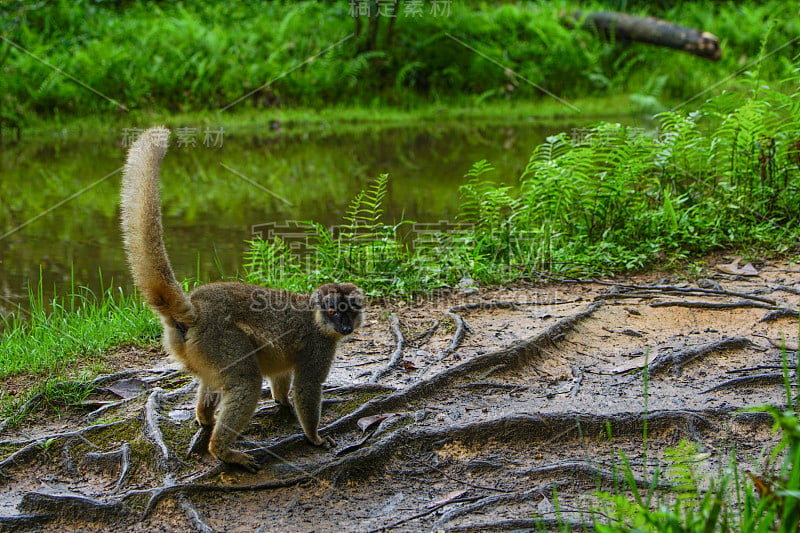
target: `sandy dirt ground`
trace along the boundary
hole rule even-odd
[[[688,281],[654,275],[603,281],[560,281],[449,293],[413,301],[371,302],[366,325],[343,344],[326,386],[322,426],[338,443],[330,451],[307,445],[292,414],[275,406],[266,387],[260,407],[237,446],[257,456],[263,469],[254,474],[185,454],[196,427],[192,416],[196,383],[157,352],[129,349],[126,370],[96,379],[90,400],[56,418],[36,417],[0,435],[0,531],[420,531],[549,530],[562,521],[581,531],[596,517],[598,491],[624,490],[623,462],[643,485],[658,471],[669,472],[669,451],[683,442],[692,443],[699,474],[714,475],[735,461],[736,469],[760,472],[777,438],[768,415],[741,409],[766,403],[782,406],[788,401],[782,361],[788,360],[791,396],[796,394],[794,371],[797,350],[800,267],[780,261],[744,268],[740,265],[711,267],[704,278]],[[660,490],[669,495],[668,476]]]

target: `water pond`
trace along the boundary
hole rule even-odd
[[[162,200],[168,253],[179,278],[200,276],[204,281],[240,274],[245,241],[253,237],[253,226],[273,222],[313,220],[329,225],[340,223],[349,201],[381,173],[390,175],[385,221],[431,222],[455,219],[458,207],[458,187],[474,162],[485,158],[495,166],[494,180],[515,184],[535,146],[548,135],[583,127],[593,120],[556,124],[516,118],[506,123],[425,122],[403,127],[368,126],[339,131],[323,127],[257,132],[206,127],[186,129],[167,154],[162,171]],[[95,291],[107,285],[130,287],[118,229],[118,189],[126,142],[137,131],[125,128],[117,132],[76,140],[64,135],[24,139],[19,144],[0,147],[0,310],[6,312],[27,301],[29,287],[36,287],[41,275],[45,294],[66,294],[83,285]]]

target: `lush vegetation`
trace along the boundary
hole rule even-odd
[[[368,31],[346,40],[356,29],[349,2],[238,2],[230,3],[63,0],[34,4],[18,0],[0,9],[0,28],[8,40],[0,40],[0,103],[5,120],[23,122],[33,114],[52,118],[124,110],[169,112],[222,109],[248,95],[232,109],[297,106],[326,107],[333,105],[411,105],[433,101],[460,101],[474,106],[495,99],[516,100],[543,97],[542,88],[566,99],[589,95],[636,94],[634,101],[649,109],[668,101],[679,102],[727,80],[719,88],[736,86],[740,79],[730,75],[751,67],[763,43],[767,50],[781,49],[761,63],[764,79],[783,79],[791,74],[800,26],[795,4],[772,0],[757,4],[676,2],[635,4],[613,1],[575,4],[566,2],[448,2],[447,11],[435,15],[426,1],[419,16],[408,16],[401,6],[390,36],[388,16],[381,22],[375,43],[369,43]],[[577,9],[618,10],[657,16],[719,35],[724,53],[721,61],[714,63],[687,54],[646,45],[603,42],[590,32],[566,28],[560,15]]]
[[[27,401],[35,396],[55,405],[67,405],[80,400],[87,390],[81,383],[107,370],[102,355],[111,348],[124,344],[151,344],[160,334],[160,325],[150,310],[137,296],[125,294],[110,288],[100,295],[73,285],[71,294],[46,300],[43,295],[43,284],[39,283],[37,292],[31,292],[28,311],[7,315],[0,315],[0,379],[22,373],[39,377],[27,393],[13,397],[0,388],[0,418],[13,417],[14,422],[33,406]],[[65,385],[61,383],[66,379],[72,380]]]
[[[566,28],[559,20],[560,11],[576,9],[566,2],[497,3],[453,2],[449,16],[398,17],[391,43],[385,25],[376,46],[368,46],[363,35],[327,48],[354,32],[347,2],[144,3],[58,0],[40,4],[6,3],[0,17],[0,95],[0,123],[21,125],[37,116],[50,120],[127,109],[156,114],[221,109],[250,93],[234,110],[330,105],[415,107],[443,102],[479,107],[489,102],[534,101],[543,94],[526,79],[565,98],[629,93],[639,109],[659,109],[713,89],[715,97],[659,114],[654,134],[608,122],[551,137],[535,149],[516,185],[501,179],[488,161],[478,161],[465,176],[458,218],[445,228],[403,220],[387,225],[384,214],[391,177],[383,174],[354,198],[340,225],[333,230],[318,222],[303,223],[288,236],[253,241],[245,257],[246,277],[253,282],[304,291],[323,281],[347,279],[357,282],[375,296],[419,293],[464,282],[505,283],[546,273],[593,275],[691,259],[717,249],[740,249],[745,255],[793,252],[800,236],[800,102],[795,94],[799,25],[795,4],[769,0],[759,4],[699,3],[634,4],[598,1],[582,9],[624,9],[639,14],[648,13],[720,35],[725,55],[718,64],[655,47],[601,42],[590,33]],[[735,465],[703,490],[692,468],[695,452],[688,444],[676,448],[670,477],[684,488],[675,502],[657,502],[631,484],[632,495],[606,495],[611,522],[595,524],[598,531],[739,531],[794,530],[800,518],[800,433],[795,411],[768,408],[784,438],[771,460],[782,465],[772,477],[741,478]],[[99,295],[73,288],[71,295],[46,299],[40,287],[31,297],[29,316],[9,315],[0,323],[0,378],[19,373],[72,378],[70,364],[92,359],[112,347],[131,342],[151,342],[158,334],[158,322],[137,297],[111,289]],[[81,386],[56,388],[45,378],[33,391],[79,399]],[[25,399],[0,394],[2,413],[16,412]],[[110,218],[115,207],[87,195],[83,200],[100,206]],[[49,180],[59,197],[64,182]],[[448,34],[474,46],[476,54]],[[199,172],[198,180],[215,180]]]
[[[391,226],[380,222],[388,177],[383,176],[354,199],[339,230],[332,233],[320,224],[307,224],[303,257],[290,254],[291,244],[281,239],[253,241],[247,260],[250,280],[304,291],[317,280],[354,279],[377,295],[389,289],[407,293],[454,285],[466,277],[485,283],[505,282],[534,275],[538,271],[592,274],[642,268],[657,259],[681,260],[717,249],[742,249],[746,254],[786,252],[797,244],[800,194],[800,101],[793,95],[757,85],[748,93],[722,93],[690,113],[678,111],[659,114],[660,128],[654,135],[615,124],[601,123],[579,133],[554,135],[535,149],[517,187],[490,182],[493,169],[485,160],[475,164],[461,189],[462,199],[458,224],[441,231],[420,232],[420,226],[410,221]]]
[[[800,409],[800,399],[793,396],[787,356],[784,351],[783,373],[787,404],[782,407],[770,405],[755,407],[749,411],[768,413],[774,421],[773,429],[781,435],[781,441],[767,455],[764,470],[758,473],[744,470],[737,462],[735,450],[731,452],[729,466],[711,478],[700,471],[704,457],[693,442],[683,441],[667,451],[667,463],[663,470],[657,466],[651,471],[649,488],[638,487],[626,457],[621,454],[620,482],[615,491],[598,493],[602,506],[596,510],[603,518],[594,521],[594,530],[603,533],[643,532],[708,533],[748,533],[774,531],[784,533],[796,532],[800,526],[800,420],[797,413]],[[655,489],[662,480],[671,483],[675,490],[668,500]],[[795,376],[800,376],[800,361],[795,369]],[[649,379],[645,370],[645,385]]]

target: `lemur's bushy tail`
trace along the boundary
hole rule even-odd
[[[195,311],[188,296],[176,279],[170,264],[164,245],[160,205],[159,178],[161,162],[167,150],[169,130],[161,126],[145,130],[130,148],[123,173],[121,197],[121,224],[126,253],[135,284],[150,307],[164,317],[190,325],[195,322]]]

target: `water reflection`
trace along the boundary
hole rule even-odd
[[[487,158],[495,167],[494,180],[513,184],[523,170],[533,148],[550,134],[576,127],[572,124],[543,125],[532,122],[509,125],[426,123],[404,128],[362,129],[344,134],[324,129],[297,134],[267,137],[256,133],[226,132],[220,146],[171,147],[162,170],[162,199],[167,247],[178,278],[199,276],[205,281],[238,274],[243,252],[253,225],[286,220],[316,220],[327,225],[339,223],[351,198],[380,173],[390,174],[386,221],[412,220],[428,222],[455,218],[458,205],[458,186],[474,161]],[[0,240],[0,310],[6,311],[27,300],[28,286],[35,286],[41,274],[46,294],[71,292],[71,282],[99,291],[101,270],[104,283],[130,287],[119,236],[117,195],[124,152],[121,135],[88,142],[72,142],[68,139],[33,139],[0,151],[0,173],[2,184],[0,227],[5,237]]]

